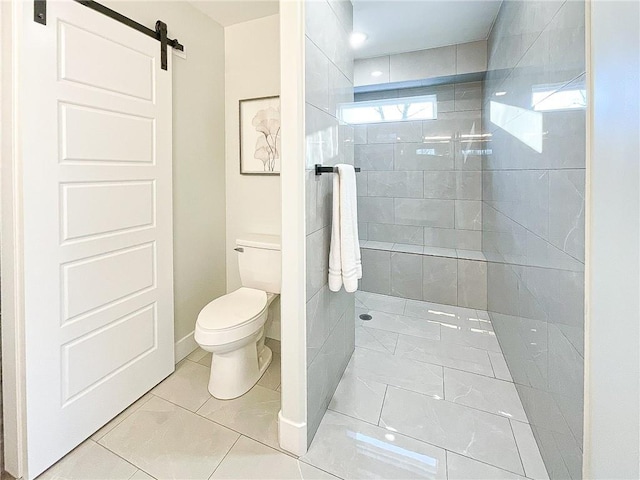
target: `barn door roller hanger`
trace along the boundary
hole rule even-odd
[[[161,68],[167,71],[167,47],[169,46],[180,51],[184,51],[184,46],[176,39],[171,39],[167,37],[167,25],[163,22],[159,20],[156,22],[155,31],[97,2],[90,0],[74,0],[74,1],[105,15],[142,33],[159,41],[161,46]],[[47,0],[34,0],[34,21],[46,26],[47,16]]]

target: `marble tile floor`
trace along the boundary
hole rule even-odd
[[[547,474],[522,405],[496,338],[487,312],[362,292],[356,292],[356,349],[308,452],[302,459],[341,478],[440,478],[449,480],[518,478],[547,479]],[[363,312],[373,317],[366,321],[358,318]]]
[[[269,369],[252,390],[238,400],[220,401],[211,397],[207,390],[209,354],[198,349],[178,365],[174,373],[42,475],[42,479],[310,479],[323,478],[362,479],[369,478],[408,479],[427,478],[453,480],[476,479],[548,479],[547,473],[486,312],[359,292],[356,296],[356,321],[357,347],[307,454],[298,459],[278,449],[277,438],[277,416],[280,406],[280,356],[276,353]],[[369,322],[357,319],[362,312],[374,317]]]

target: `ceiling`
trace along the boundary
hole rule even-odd
[[[248,1],[242,0],[212,0],[206,1],[191,0],[190,3],[218,23],[224,27],[231,25],[256,19],[276,14],[279,12],[279,0],[252,0]]]
[[[354,31],[365,33],[368,37],[364,44],[355,50],[355,58],[365,58],[437,47],[486,39],[499,10],[502,0],[353,0],[354,8]]]

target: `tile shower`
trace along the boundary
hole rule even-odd
[[[483,310],[487,310],[550,477],[581,479],[583,398],[585,121],[584,3],[579,1],[526,2],[504,1],[488,40],[485,79],[471,82],[451,76],[432,86],[390,89],[386,84],[378,92],[370,86],[356,91],[355,102],[427,95],[437,95],[437,119],[430,120],[354,125],[355,164],[363,169],[358,179],[358,204],[364,275],[360,288],[365,292]],[[379,67],[374,58],[367,63]]]
[[[482,149],[485,142],[482,132],[482,82],[469,82],[427,87],[356,94],[356,100],[366,100],[435,95],[437,99],[437,119],[373,124],[355,126],[355,163],[363,169],[358,178],[358,204],[359,228],[363,249],[363,291],[474,308],[486,309],[486,264],[481,250],[482,230]]]
[[[307,376],[308,394],[307,398],[308,440],[311,441],[326,410],[354,349],[355,335],[354,296],[342,290],[336,293],[329,292],[327,280],[331,219],[332,174],[315,176],[314,164],[333,165],[340,163],[353,163],[353,128],[338,121],[337,104],[353,102],[353,56],[348,44],[348,34],[351,30],[353,15],[351,1],[331,1],[310,2],[306,3],[306,28],[305,49],[306,57],[305,80],[306,154],[305,166],[306,222],[306,290]]]
[[[510,2],[504,2],[488,41],[489,66],[485,83],[483,108],[486,131],[492,134],[492,154],[483,159],[483,250],[488,260],[488,307],[495,330],[551,478],[582,478],[582,451],[584,335],[585,141],[585,3],[578,1],[556,2]]]

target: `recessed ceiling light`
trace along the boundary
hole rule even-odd
[[[366,40],[367,39],[367,35],[363,33],[359,32],[353,32],[350,36],[350,43],[353,48],[357,48],[361,46]]]
[[[499,91],[501,92],[497,92],[496,91],[495,96],[502,96],[506,95],[507,92],[503,91]]]
[[[378,70],[371,72],[371,76],[376,77],[377,77],[381,76],[383,72]]]

